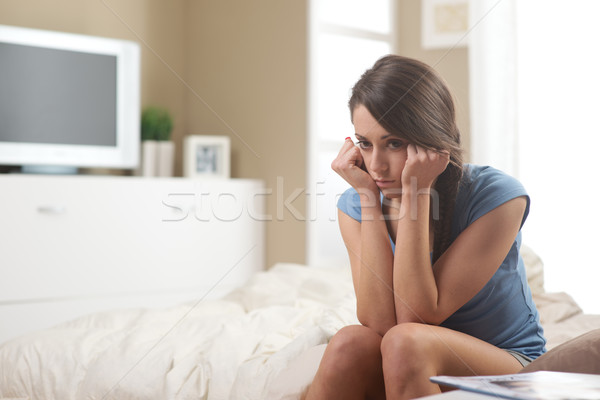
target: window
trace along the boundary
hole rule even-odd
[[[596,210],[600,191],[596,177],[598,168],[596,150],[600,144],[600,129],[596,117],[600,109],[600,55],[595,49],[594,42],[600,35],[600,25],[594,20],[600,12],[600,2],[592,0],[540,0],[520,1],[474,0],[470,4],[474,11],[470,46],[472,160],[477,163],[490,164],[514,175],[521,180],[532,199],[531,211],[523,230],[523,242],[539,254],[545,264],[545,286],[548,291],[565,291],[572,295],[587,313],[600,313],[600,304],[597,300],[597,282],[600,278],[600,265],[594,253],[600,216]]]
[[[550,291],[565,291],[571,294],[586,312],[600,313],[600,304],[597,298],[597,283],[600,278],[600,264],[594,250],[598,244],[600,217],[598,212],[600,193],[597,176],[599,167],[600,129],[597,116],[600,111],[600,55],[593,44],[600,35],[600,25],[596,22],[600,11],[600,2],[587,0],[555,1],[532,0],[527,2],[517,2],[517,37],[518,161],[519,176],[532,198],[532,207],[529,219],[524,228],[524,241],[540,254],[544,262],[546,287]]]
[[[309,114],[307,234],[307,261],[308,265],[339,266],[348,264],[348,257],[339,232],[336,206],[337,198],[350,186],[331,170],[330,166],[346,136],[355,136],[347,104],[352,86],[364,71],[382,56],[394,51],[394,13],[393,0],[374,0],[369,2],[357,0],[311,0],[309,16]]]

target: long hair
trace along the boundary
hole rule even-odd
[[[457,126],[453,98],[443,79],[431,67],[417,60],[395,55],[388,55],[378,60],[373,67],[367,70],[353,87],[349,105],[351,115],[358,105],[363,105],[387,132],[401,138],[407,142],[427,149],[448,151],[450,155],[449,165],[436,181],[434,189],[439,197],[439,219],[434,219],[434,240],[433,263],[437,260],[449,246],[451,242],[451,225],[456,197],[463,172],[463,161],[459,130]]]

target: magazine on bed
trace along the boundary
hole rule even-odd
[[[540,371],[536,372],[507,375],[463,377],[443,376],[430,377],[430,380],[435,383],[460,389],[509,399],[526,400],[600,400],[600,375]]]

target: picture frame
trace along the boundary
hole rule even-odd
[[[221,135],[190,135],[185,137],[184,142],[184,177],[190,177],[219,178],[226,179],[230,177],[230,137]]]
[[[469,29],[469,0],[422,0],[422,47],[425,49],[436,49],[460,47],[466,47],[468,41],[465,36]]]

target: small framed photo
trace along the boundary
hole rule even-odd
[[[466,46],[468,41],[465,36],[469,28],[469,0],[422,0],[422,47],[426,49],[434,49],[458,47],[462,47]]]
[[[230,178],[230,138],[226,136],[196,135],[191,135],[184,138],[184,176],[191,177]]]

